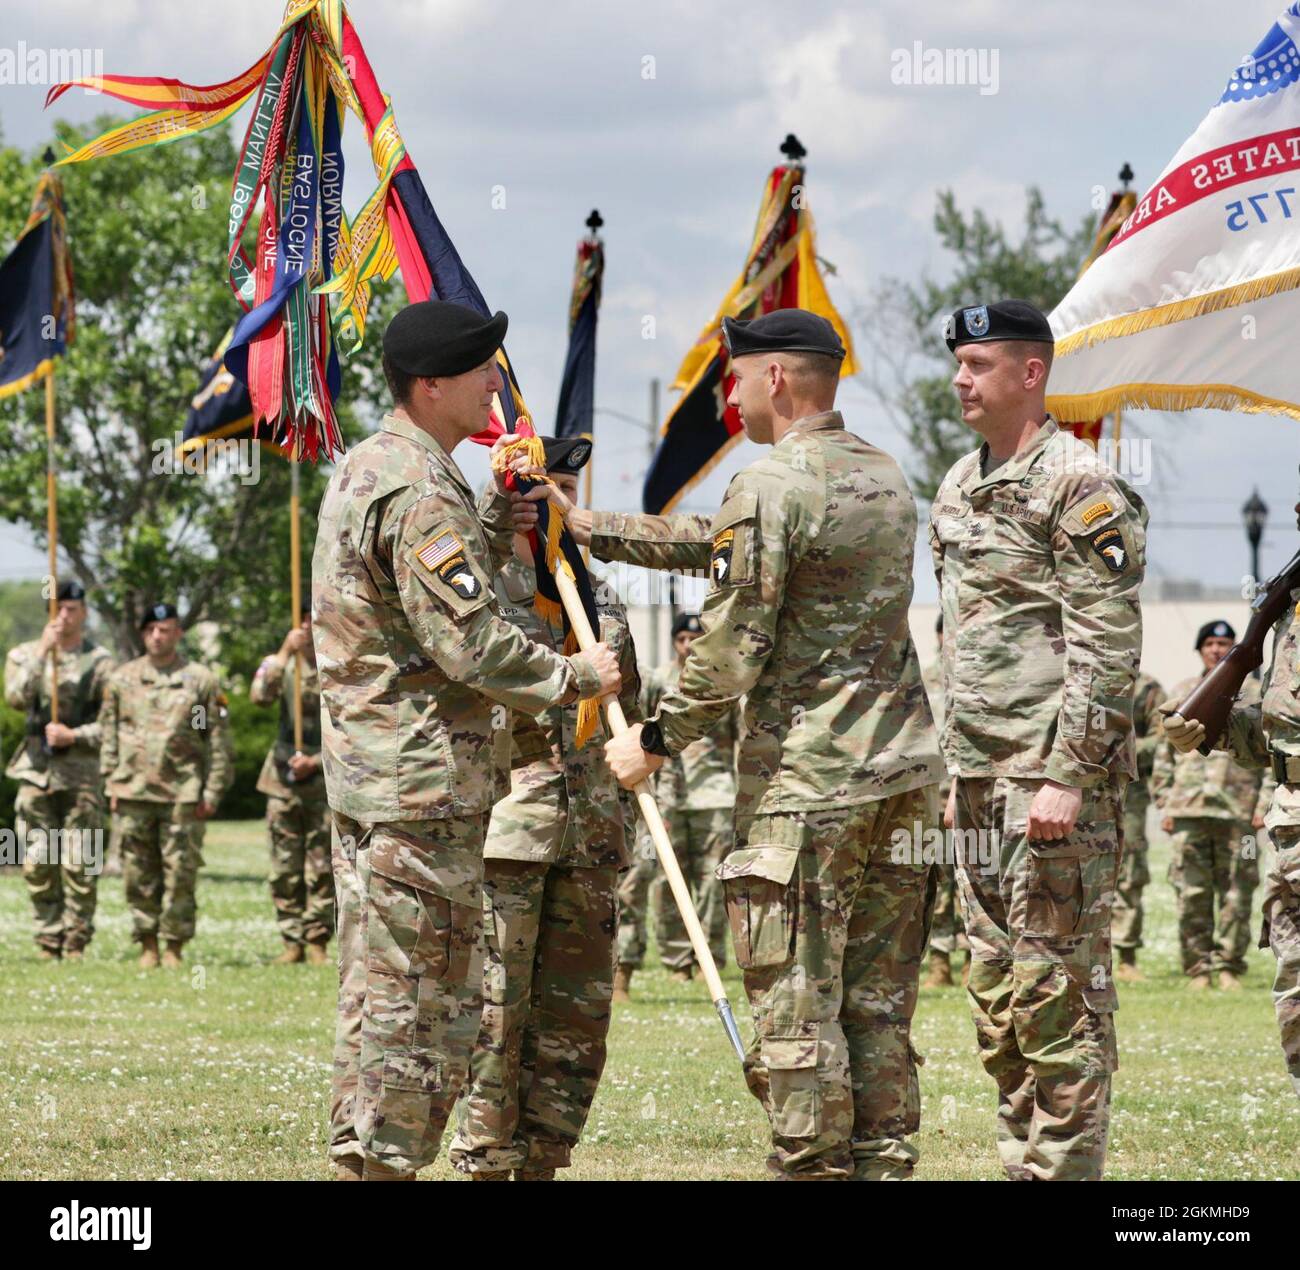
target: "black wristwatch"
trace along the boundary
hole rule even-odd
[[[640,743],[643,750],[647,753],[666,758],[671,756],[665,743],[660,726],[657,720],[650,720],[643,724],[640,736]]]

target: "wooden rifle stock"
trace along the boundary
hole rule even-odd
[[[1262,663],[1265,636],[1290,605],[1290,591],[1300,585],[1300,551],[1288,565],[1260,588],[1252,604],[1252,615],[1242,638],[1200,683],[1176,710],[1183,718],[1199,722],[1206,728],[1206,738],[1197,749],[1207,756],[1223,734],[1234,702],[1248,675]]]

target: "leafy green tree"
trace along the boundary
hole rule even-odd
[[[238,160],[231,134],[220,127],[189,140],[62,168],[78,299],[75,343],[58,367],[59,534],[64,573],[78,576],[122,657],[139,653],[138,616],[149,602],[162,597],[176,602],[185,626],[213,620],[221,631],[223,659],[231,670],[248,675],[259,656],[278,645],[289,622],[289,464],[264,449],[256,482],[229,475],[161,472],[155,443],[177,437],[204,363],[239,313],[225,270],[229,185]],[[0,517],[27,526],[39,542],[45,543],[43,392],[38,389],[0,402]],[[340,418],[345,438],[357,440],[385,395],[377,364],[386,297],[377,292],[367,346],[345,366]],[[7,250],[24,223],[42,161],[39,153],[0,147],[0,250]],[[302,465],[304,576],[309,566],[318,505],[329,471]],[[120,121],[103,116],[85,129],[56,124],[60,139],[75,145]]]
[[[855,315],[865,338],[858,342],[865,359],[865,379],[888,413],[910,439],[920,462],[912,474],[918,493],[931,498],[952,463],[973,448],[971,431],[961,420],[956,393],[950,384],[954,365],[943,339],[943,320],[958,306],[1008,298],[1025,299],[1050,312],[1073,284],[1093,233],[1093,217],[1086,218],[1074,231],[1047,217],[1040,191],[1027,189],[1023,232],[1014,240],[1004,225],[990,220],[979,208],[967,217],[951,190],[939,192],[933,224],[941,245],[955,258],[951,276],[943,283],[927,276],[914,283],[899,278],[885,278],[868,309]]]

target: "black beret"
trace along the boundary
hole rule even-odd
[[[65,580],[59,584],[56,594],[57,601],[84,601],[86,593],[83,586],[75,580]]]
[[[575,472],[580,471],[586,464],[591,456],[592,446],[591,438],[583,435],[568,437],[541,437],[545,454],[545,466],[548,471]]]
[[[989,304],[961,308],[954,311],[945,324],[945,339],[950,352],[965,343],[1015,340],[1053,344],[1055,339],[1046,316],[1032,304],[1018,300],[1008,300]]]
[[[1206,640],[1210,638],[1228,638],[1235,641],[1236,633],[1233,627],[1227,621],[1217,620],[1203,624],[1197,634],[1194,647],[1198,652]]]
[[[776,310],[751,320],[723,318],[723,329],[728,348],[733,358],[751,354],[786,352],[803,352],[821,354],[841,360],[845,357],[845,350],[836,330],[829,320],[817,314],[796,307]]]
[[[383,337],[383,352],[393,365],[407,374],[419,377],[439,377],[461,375],[484,363],[500,348],[504,340],[508,323],[507,314],[499,311],[490,319],[465,306],[441,301],[425,301],[411,304],[397,313],[388,324]]]
[[[682,613],[673,622],[671,632],[674,639],[683,632],[695,634],[703,633],[703,627],[698,615],[691,613]]]
[[[162,621],[172,618],[178,618],[178,611],[173,604],[161,602],[152,605],[147,608],[140,622],[140,629],[143,630],[153,623]]]

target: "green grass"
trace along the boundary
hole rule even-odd
[[[335,977],[332,969],[268,966],[279,949],[267,888],[264,828],[255,821],[211,825],[200,882],[198,935],[183,973],[137,970],[119,877],[102,881],[97,937],[84,964],[48,965],[35,961],[25,891],[17,872],[0,873],[0,965],[5,983],[0,1038],[8,1075],[2,1098],[0,1178],[323,1178]],[[1171,894],[1163,880],[1166,854],[1159,842],[1153,853],[1144,984],[1123,989],[1118,1020],[1122,1068],[1116,1078],[1109,1174],[1112,1178],[1295,1178],[1300,1175],[1300,1114],[1282,1065],[1270,998],[1272,956],[1254,951],[1244,993],[1189,996],[1178,977]],[[570,1175],[576,1178],[760,1178],[767,1146],[764,1116],[745,1088],[715,1015],[699,985],[679,985],[655,968],[635,977],[635,1001],[615,1014],[606,1075]],[[924,1103],[920,1174],[924,1178],[1000,1178],[993,1143],[993,1086],[978,1064],[963,991],[923,991],[915,1026]],[[728,970],[729,993],[749,1032],[738,975]],[[451,1176],[444,1161],[425,1176]]]

